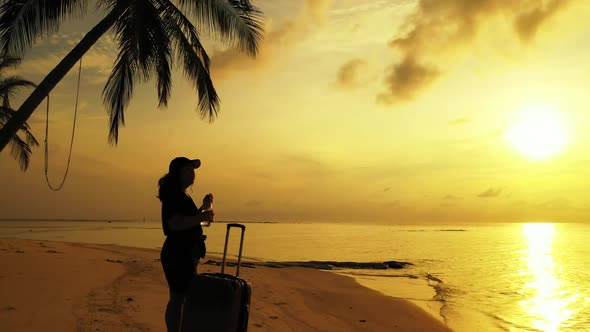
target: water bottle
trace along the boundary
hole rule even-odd
[[[212,211],[213,209],[213,196],[210,192],[209,194],[207,194],[204,200],[203,204],[201,208],[202,211]],[[209,221],[203,221],[199,224],[204,227],[209,227],[211,223],[210,219]]]

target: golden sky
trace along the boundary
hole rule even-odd
[[[107,145],[108,117],[101,101],[101,92],[116,53],[112,39],[104,36],[83,60],[82,89],[74,149],[69,177],[62,192],[52,192],[45,183],[43,146],[34,150],[31,168],[23,174],[6,149],[0,156],[0,218],[159,219],[160,202],[156,199],[157,181],[175,155],[199,158],[204,162],[189,193],[198,201],[208,192],[214,192],[216,216],[218,220],[307,221],[421,223],[544,221],[587,222],[590,215],[590,129],[590,23],[590,1],[545,0],[389,0],[254,0],[265,12],[266,35],[257,60],[248,59],[218,44],[208,43],[214,81],[222,102],[220,117],[212,124],[198,118],[196,94],[180,72],[176,72],[168,108],[158,111],[155,83],[149,82],[137,87],[116,147]],[[568,140],[550,157],[537,160],[518,150],[505,134],[527,109],[535,119],[545,108],[553,112]],[[49,179],[56,184],[64,174],[73,115],[76,74],[74,69],[51,94]],[[54,36],[37,44],[16,72],[38,82],[97,20],[91,17],[83,21],[69,22]],[[29,121],[38,140],[43,143],[45,119],[44,103]],[[545,129],[531,142],[542,149],[558,140]]]

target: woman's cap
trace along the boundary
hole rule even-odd
[[[191,159],[184,157],[176,157],[170,162],[169,169],[169,173],[171,173],[178,172],[182,167],[186,165],[190,165],[195,169],[200,167],[201,163],[202,162],[198,159]]]

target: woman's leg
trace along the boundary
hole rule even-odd
[[[165,316],[165,320],[168,332],[177,332],[180,330],[180,326],[182,315],[182,308],[186,297],[186,293],[179,293],[170,291],[170,298],[166,308]]]
[[[165,275],[170,291],[170,298],[166,308],[165,319],[168,332],[178,332],[180,328],[182,320],[182,315],[184,303],[186,299],[190,285],[191,280],[193,279],[196,272],[196,265],[199,260],[194,260],[191,262],[176,264],[162,263]]]

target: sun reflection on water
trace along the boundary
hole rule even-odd
[[[567,296],[563,283],[559,278],[559,272],[562,268],[553,260],[553,244],[556,233],[554,224],[548,223],[530,223],[523,225],[523,232],[527,246],[523,258],[526,262],[526,268],[521,271],[521,275],[525,276],[527,281],[523,290],[527,298],[519,303],[532,318],[532,325],[536,328],[543,331],[559,331],[560,325],[572,317],[573,312],[567,306],[575,300],[575,295]]]

